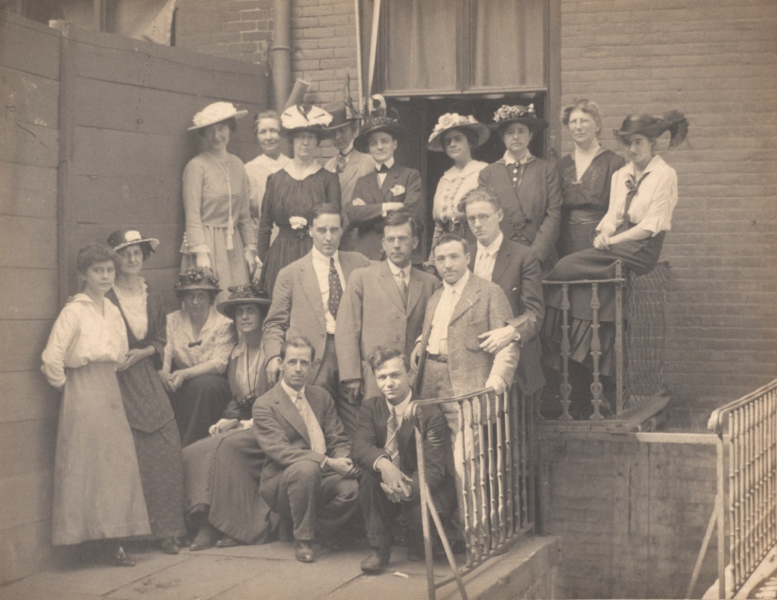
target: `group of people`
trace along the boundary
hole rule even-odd
[[[596,103],[580,99],[561,114],[575,142],[575,152],[554,165],[529,153],[531,137],[548,125],[530,106],[502,106],[491,128],[469,116],[443,114],[429,137],[428,150],[446,153],[454,163],[439,182],[433,204],[434,232],[431,254],[424,265],[413,265],[426,210],[419,172],[394,161],[394,151],[410,136],[397,120],[381,114],[361,120],[347,101],[325,108],[295,105],[281,113],[259,113],[254,124],[263,155],[245,165],[226,148],[244,112],[221,101],[196,114],[192,128],[205,138],[208,148],[189,162],[182,177],[186,225],[181,272],[174,286],[181,308],[167,315],[140,273],[160,242],[133,229],[122,229],[78,252],[77,269],[82,291],[70,299],[56,320],[43,356],[43,372],[52,386],[63,391],[57,441],[52,542],[62,545],[89,542],[117,565],[134,565],[121,540],[143,535],[159,540],[162,551],[175,554],[191,533],[190,550],[263,542],[289,535],[297,560],[314,561],[313,539],[336,548],[363,530],[374,552],[360,565],[369,574],[385,570],[394,544],[406,544],[409,560],[423,558],[416,429],[407,408],[413,399],[461,396],[488,388],[501,395],[514,384],[525,397],[536,397],[545,383],[544,369],[558,357],[561,304],[552,286],[543,293],[542,278],[565,281],[611,278],[616,260],[639,275],[654,268],[677,200],[676,173],[656,154],[656,139],[670,130],[670,148],[684,139],[688,123],[681,114],[627,117],[615,134],[623,140],[630,161],[599,146],[601,119]],[[457,470],[463,451],[458,411],[444,404],[420,406],[427,484],[457,549],[463,545],[457,505],[463,477]],[[590,301],[584,291],[570,299],[572,358],[585,367],[591,340]],[[493,130],[506,146],[504,157],[491,165],[472,159],[472,151],[487,142]],[[322,167],[315,159],[316,147],[329,137],[339,152]],[[280,135],[291,143],[293,159],[281,153]]]

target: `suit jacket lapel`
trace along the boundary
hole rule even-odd
[[[359,165],[362,157],[359,155],[354,153],[359,151],[353,150],[351,156],[348,161],[345,169],[341,175],[342,178],[341,187],[344,188],[357,176],[359,169]]]
[[[411,268],[410,273],[410,280],[408,284],[408,300],[406,310],[406,315],[410,315],[421,296],[423,285],[420,275],[417,270]]]
[[[358,268],[353,259],[352,255],[341,252],[339,254],[339,261],[343,272],[343,276],[345,280],[346,285],[352,271]]]
[[[399,176],[399,165],[395,162],[389,170],[380,189],[384,202],[388,202],[393,201],[393,194],[391,193],[391,189],[395,184]]]
[[[462,294],[452,313],[449,323],[452,323],[473,306],[477,301],[480,290],[480,286],[475,279],[474,274],[470,274],[469,280],[463,289]]]
[[[388,259],[386,259],[381,266],[380,279],[383,288],[391,299],[404,314],[405,311],[404,300],[402,299],[396,282],[388,264]]]
[[[312,257],[309,253],[300,273],[301,282],[312,308],[314,313],[318,319],[323,331],[326,327],[326,323],[323,306],[321,292],[313,264]]]
[[[507,244],[507,240],[506,238],[502,240],[502,244],[496,254],[494,266],[491,279],[492,282],[497,282],[510,264],[511,251]]]
[[[299,411],[278,382],[275,389],[276,401],[278,405],[278,409],[281,414],[287,421],[305,440],[310,447],[310,439],[307,427]]]

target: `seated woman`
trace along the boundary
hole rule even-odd
[[[183,447],[207,436],[209,427],[218,420],[231,397],[228,382],[223,376],[236,341],[233,323],[217,311],[212,305],[215,298],[220,293],[219,281],[209,268],[196,267],[178,275],[179,280],[174,287],[183,308],[167,316],[167,342],[164,353],[164,366],[160,373],[165,387],[171,395],[171,401]]]
[[[186,448],[183,453],[186,488],[185,508],[191,522],[199,528],[191,547],[192,552],[214,546],[227,547],[242,543],[249,544],[264,540],[269,530],[270,509],[259,493],[259,484],[265,456],[258,444],[253,430],[251,414],[253,403],[268,387],[263,366],[264,354],[261,348],[262,324],[270,303],[269,299],[253,285],[230,288],[230,299],[220,303],[217,310],[233,320],[242,337],[232,353],[228,370],[228,377],[232,398],[221,419],[210,428],[210,437],[199,441]]]
[[[597,227],[598,235],[595,239],[593,248],[571,254],[561,259],[545,279],[555,281],[570,281],[586,279],[608,279],[615,277],[615,263],[620,260],[625,267],[637,275],[644,275],[653,270],[658,262],[665,234],[670,230],[672,214],[678,200],[676,172],[656,153],[657,138],[668,130],[671,135],[669,148],[675,147],[686,138],[688,122],[680,112],[672,111],[660,119],[646,115],[630,116],[625,119],[620,130],[614,132],[626,146],[630,162],[612,176],[609,210]],[[569,287],[571,359],[590,371],[592,367],[591,348],[592,328],[591,285],[576,285]],[[616,369],[614,350],[615,330],[614,286],[600,286],[599,297],[601,307],[599,312],[601,348],[600,371],[602,375],[612,377]],[[562,312],[561,308],[562,290],[560,285],[546,286],[546,317],[543,330],[548,365],[559,369]],[[572,387],[586,394],[582,386]]]

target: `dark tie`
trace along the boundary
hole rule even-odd
[[[334,258],[330,258],[329,281],[329,290],[328,309],[332,316],[336,319],[339,306],[343,293],[343,289],[340,280],[340,278],[335,265]]]
[[[633,199],[637,193],[641,184],[649,173],[649,172],[643,174],[641,178],[635,184],[633,176],[626,180],[626,185],[629,190],[626,197],[624,207],[624,219],[631,227],[631,222],[628,213]]]
[[[344,171],[347,164],[348,159],[346,154],[340,153],[338,159],[336,167],[336,174],[340,174]]]
[[[382,164],[378,170],[379,173],[388,173],[389,169],[385,164]]]
[[[394,408],[390,408],[390,415],[387,424],[387,439],[385,448],[391,461],[395,466],[399,467],[399,454],[397,433],[398,431],[398,419]]]

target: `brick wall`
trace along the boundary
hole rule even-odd
[[[626,436],[615,439],[550,435],[540,437],[542,533],[562,536],[562,577],[567,598],[682,598],[685,594],[713,507],[716,489],[715,446],[699,446],[684,444],[645,444]],[[714,537],[694,592],[699,598],[716,578],[716,545]]]
[[[777,4],[772,0],[571,0],[562,0],[562,101],[565,105],[577,95],[596,100],[604,113],[603,144],[621,152],[611,133],[627,113],[660,114],[669,109],[683,110],[690,120],[689,142],[663,155],[679,174],[679,201],[662,256],[672,264],[673,282],[668,298],[667,381],[671,392],[683,405],[694,399],[721,401],[735,398],[775,378],[777,361],[777,165]],[[565,131],[564,154],[570,150],[571,142]]]

